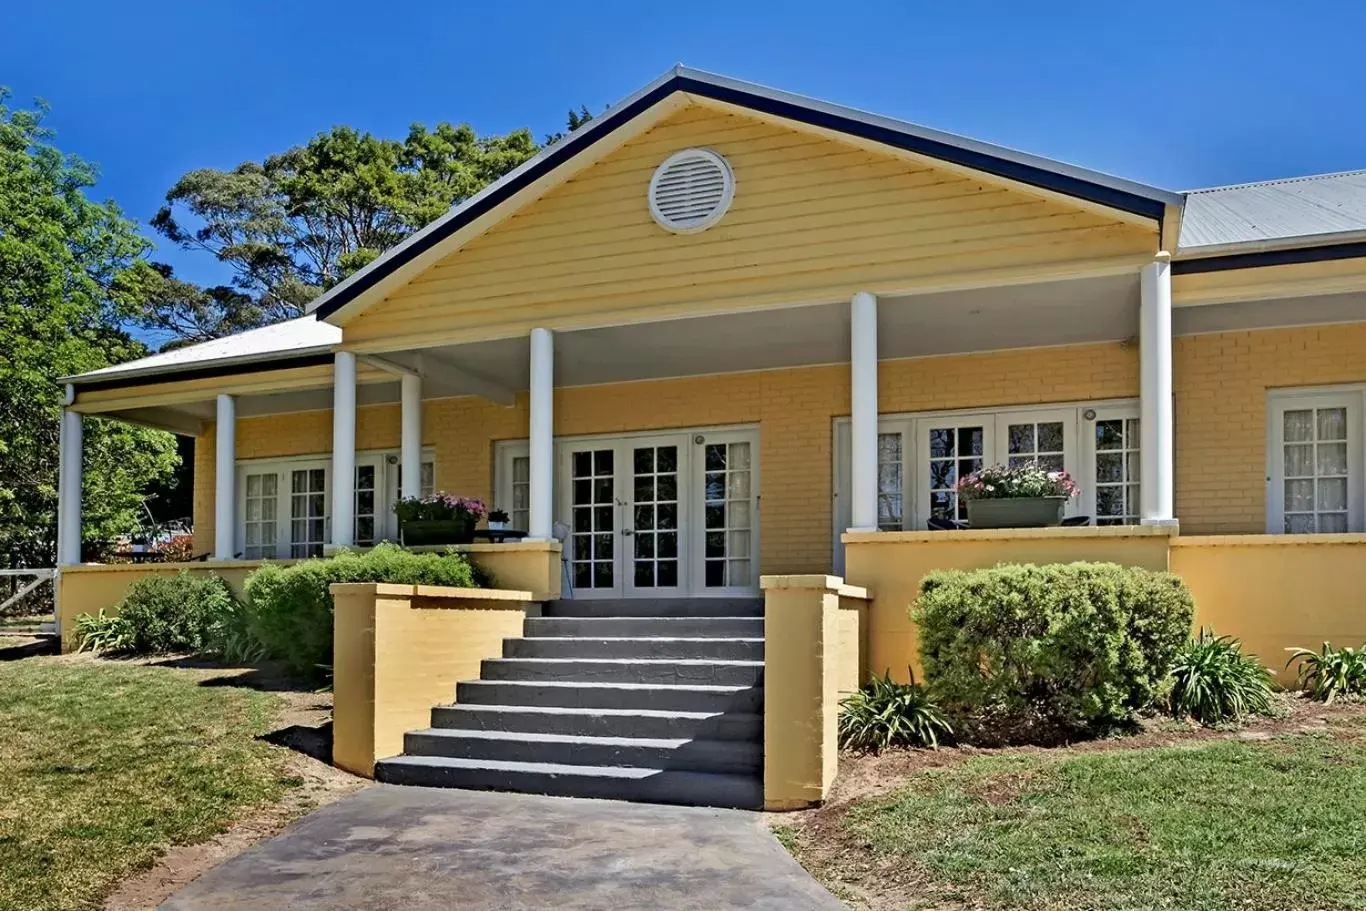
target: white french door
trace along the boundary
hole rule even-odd
[[[758,586],[757,535],[758,489],[757,434],[749,430],[724,430],[558,441],[557,446],[557,515],[567,528],[564,552],[575,598],[754,594]],[[499,455],[497,488],[514,502],[526,469],[521,444],[507,444]]]
[[[924,530],[931,518],[966,520],[966,509],[952,489],[961,477],[989,465],[1017,465],[1036,462],[1051,470],[1067,470],[1082,488],[1082,495],[1067,504],[1067,515],[1091,515],[1097,524],[1130,524],[1138,522],[1138,411],[1136,403],[1104,401],[1038,408],[1018,407],[987,411],[881,416],[878,427],[878,528],[883,531]],[[843,550],[838,537],[850,527],[850,428],[847,420],[837,420],[834,430],[835,503],[832,511],[835,571],[843,572]]]

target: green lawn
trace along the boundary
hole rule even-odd
[[[1334,726],[1331,734],[1298,734],[1267,741],[1199,741],[1186,746],[1079,753],[1064,750],[982,756],[913,775],[900,790],[853,804],[834,827],[784,832],[784,843],[842,895],[850,885],[890,906],[1057,909],[1366,909],[1366,716],[1359,715]]]
[[[151,864],[165,846],[198,842],[223,829],[247,808],[278,799],[287,788],[281,756],[255,737],[270,730],[280,702],[274,694],[229,686],[201,686],[199,681],[222,674],[70,658],[32,658],[0,664],[0,909],[38,910],[92,908],[118,879]]]

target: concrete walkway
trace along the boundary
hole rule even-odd
[[[211,870],[161,907],[173,911],[200,911],[349,909],[423,911],[439,909],[712,909],[741,908],[792,911],[839,909],[841,905],[793,861],[752,812],[381,785],[367,789],[304,817],[270,840]]]

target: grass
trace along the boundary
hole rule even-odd
[[[843,819],[841,838],[874,857],[874,869],[911,871],[935,902],[956,902],[976,908],[1085,909],[1366,909],[1366,725],[1362,716],[1334,734],[1297,735],[1264,742],[1206,741],[1180,747],[1075,753],[1064,750],[976,757],[946,768],[923,771],[897,792],[855,803]],[[804,861],[805,841],[787,832],[783,839]]]
[[[287,787],[281,759],[258,736],[270,730],[280,700],[273,694],[229,686],[202,686],[199,682],[215,673],[70,658],[34,658],[0,665],[0,899],[0,909],[78,909],[92,907],[120,879],[151,864],[166,846],[199,842],[224,829],[247,808],[277,800]]]

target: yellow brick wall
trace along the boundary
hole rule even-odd
[[[1366,322],[1315,327],[1221,333],[1179,338],[1174,349],[1176,480],[1176,507],[1183,534],[1228,534],[1259,533],[1265,530],[1266,492],[1266,394],[1268,389],[1366,382]]]
[[[566,436],[738,424],[760,425],[761,518],[761,571],[765,573],[822,572],[829,568],[831,551],[832,420],[849,413],[849,370],[839,365],[561,389],[555,393],[555,433]],[[1117,343],[884,362],[879,375],[881,409],[890,412],[1031,404],[1082,399],[1126,397],[1137,395],[1137,358],[1134,349]],[[491,498],[495,441],[526,438],[529,417],[524,395],[510,408],[472,397],[433,400],[424,404],[424,444],[434,447],[437,489]],[[238,459],[326,453],[331,449],[330,411],[240,419],[237,432]],[[195,492],[196,551],[212,548],[214,465],[212,428],[196,448]],[[359,408],[357,437],[359,449],[396,448],[399,444],[399,408],[390,405]]]
[[[848,370],[838,365],[556,390],[555,432],[562,436],[750,423],[760,425],[761,511],[761,568],[763,573],[807,573],[828,571],[831,551],[832,419],[848,414]],[[1267,388],[1366,381],[1366,323],[1325,327],[1235,332],[1179,338],[1175,346],[1177,513],[1185,534],[1260,533],[1265,525],[1265,417]],[[1138,353],[1135,345],[1112,343],[883,362],[879,374],[880,411],[890,413],[1133,397],[1138,395]],[[491,498],[493,442],[526,437],[528,417],[524,396],[511,408],[475,398],[437,399],[424,406],[424,443],[435,448],[437,488]],[[330,412],[323,411],[238,421],[239,459],[323,453],[330,451]],[[196,450],[195,495],[196,552],[212,547],[213,442],[211,429]],[[396,448],[399,443],[399,408],[390,405],[361,408],[358,415],[358,446],[363,449]]]

